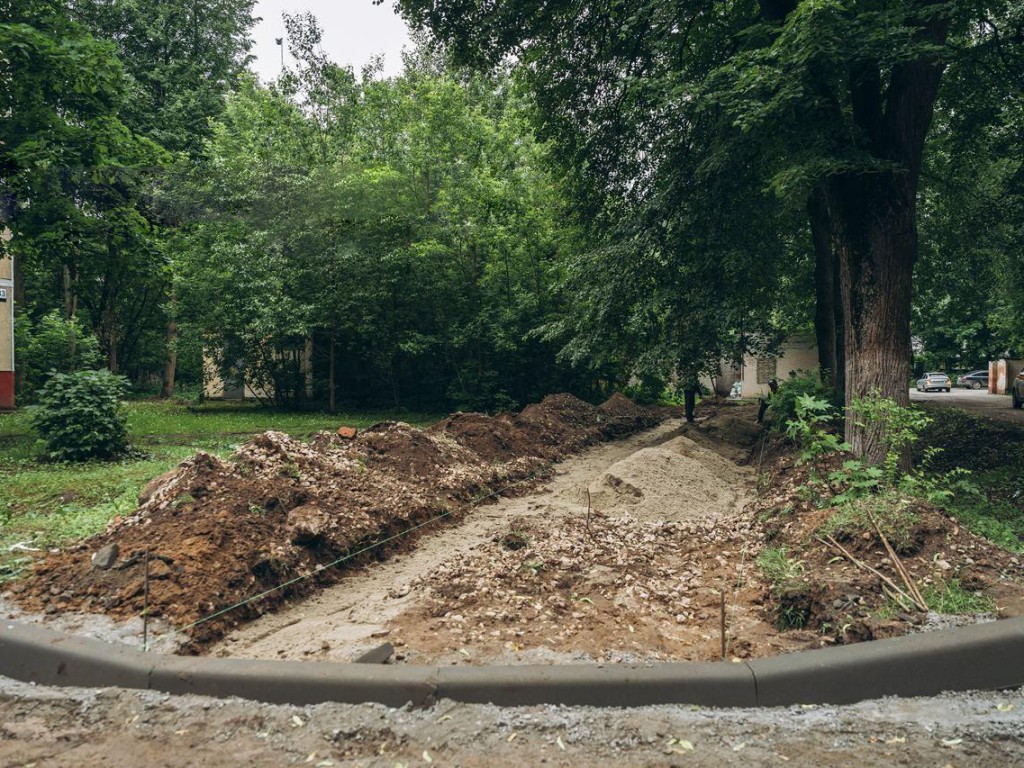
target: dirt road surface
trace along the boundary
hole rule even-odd
[[[940,766],[989,768],[1024,764],[1024,691],[965,694],[908,700],[889,699],[842,707],[823,706],[752,710],[718,710],[668,706],[613,710],[560,707],[499,708],[442,701],[427,709],[390,709],[377,705],[325,705],[297,707],[113,689],[48,689],[0,678],[0,764],[12,768],[78,768],[85,766],[132,768],[300,765],[321,768],[336,766],[411,767],[592,766],[814,766],[825,768],[844,766]]]
[[[910,397],[913,402],[924,403],[933,406],[945,406],[959,408],[976,415],[998,421],[1007,422],[1024,427],[1024,409],[1013,409],[1009,395],[994,395],[982,390],[954,389],[950,392],[919,392],[915,390],[910,390]]]

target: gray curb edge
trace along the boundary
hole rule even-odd
[[[736,663],[666,663],[650,665],[594,664],[540,666],[446,667],[330,663],[164,656],[10,621],[0,622],[0,675],[27,682],[53,686],[119,687],[303,705],[325,702],[427,705],[439,699],[510,706],[545,704],[624,707],[674,703],[721,707],[783,706],[797,704],[844,704],[886,696],[926,696],[948,691],[1005,689],[1024,685],[1024,617],[992,623]]]

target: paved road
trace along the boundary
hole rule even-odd
[[[950,392],[918,392],[912,389],[910,395],[912,401],[942,404],[963,409],[970,412],[996,420],[1004,421],[1024,426],[1024,409],[1018,410],[1012,408],[1010,395],[992,395],[983,390],[954,389]]]

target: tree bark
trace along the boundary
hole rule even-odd
[[[822,382],[832,387],[841,397],[845,399],[845,373],[842,349],[844,345],[841,292],[839,287],[837,251],[833,246],[826,194],[823,187],[819,186],[813,192],[808,202],[808,212],[815,258],[815,330],[819,361],[819,369]]]
[[[74,282],[71,270],[70,265],[64,263],[62,272],[63,296],[64,300],[65,320],[69,321],[75,318],[77,307],[77,297],[74,290]]]
[[[916,198],[925,141],[930,126],[944,65],[935,54],[924,54],[920,58],[894,66],[885,85],[876,71],[862,67],[850,73],[852,113],[867,150],[890,167],[886,170],[839,173],[826,180],[826,199],[833,242],[838,255],[845,338],[846,404],[873,393],[909,405],[910,359],[910,315],[913,270],[917,255]],[[856,455],[875,465],[884,460],[887,449],[885,435],[878,426],[863,426],[854,418],[846,418],[845,436]],[[918,28],[916,40],[940,46],[948,34],[949,22],[938,14]],[[909,467],[909,452],[901,460]]]
[[[168,399],[174,397],[175,387],[177,355],[176,344],[178,329],[176,322],[173,317],[168,320],[166,331],[166,355],[161,390],[161,398]]]
[[[836,177],[830,184],[830,197],[835,243],[839,254],[841,291],[845,324],[846,376],[846,403],[875,393],[904,405],[909,404],[911,279],[917,251],[917,239],[912,195],[896,174],[888,173],[875,176]],[[886,451],[884,437],[876,428],[862,428],[853,417],[846,420],[846,438],[855,453],[872,463],[882,462]]]
[[[329,413],[336,413],[335,387],[336,385],[335,376],[335,353],[336,339],[334,334],[331,334],[329,342],[329,377],[328,381],[329,395],[329,400],[328,407]]]

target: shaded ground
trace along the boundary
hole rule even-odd
[[[414,710],[331,704],[300,708],[112,689],[46,689],[0,678],[0,764],[13,768],[35,766],[58,768],[100,765],[110,768],[247,765],[256,768],[286,765],[329,766],[488,766],[716,766],[787,765],[838,768],[842,766],[1007,766],[1024,764],[1024,695],[1018,691],[869,702],[843,707],[801,707],[753,710],[720,710],[667,706],[616,710],[558,707],[499,708],[442,701],[430,708]]]

